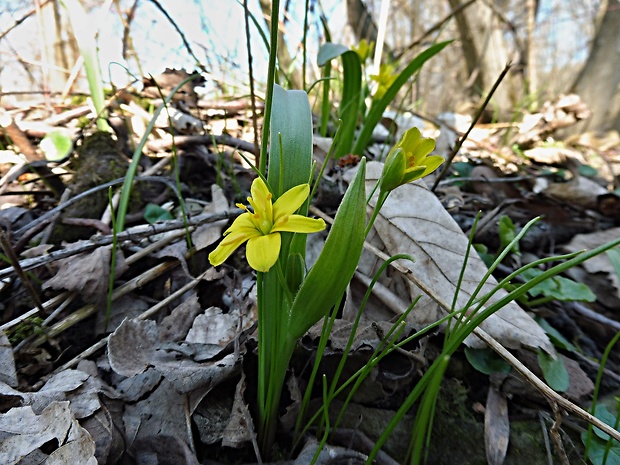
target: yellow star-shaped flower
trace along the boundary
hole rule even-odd
[[[294,214],[308,198],[310,189],[308,184],[303,184],[289,189],[272,204],[272,195],[264,181],[259,177],[254,180],[251,187],[251,196],[248,201],[252,208],[253,212],[241,203],[236,206],[247,211],[238,217],[224,234],[225,238],[209,256],[210,263],[214,266],[220,265],[241,245],[247,241],[246,257],[250,266],[257,271],[266,272],[276,263],[280,252],[281,244],[280,232],[314,233],[325,229],[325,222],[321,219],[312,219],[302,215]]]
[[[378,84],[377,88],[373,96],[373,98],[377,100],[381,99],[397,78],[398,74],[393,66],[388,64],[380,64],[379,74],[374,75],[370,75],[370,79],[377,82]]]
[[[351,49],[359,55],[361,63],[364,63],[368,59],[372,52],[375,44],[373,40],[369,42],[365,39],[361,39],[358,46],[352,46]]]
[[[435,155],[429,156],[429,153],[433,151],[435,147],[435,140],[431,138],[423,138],[418,128],[414,127],[406,131],[400,140],[390,151],[386,159],[383,170],[380,183],[380,189],[383,191],[390,191],[403,184],[405,184],[428,175],[437,169],[444,161],[443,157]]]

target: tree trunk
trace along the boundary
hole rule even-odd
[[[483,96],[488,92],[506,65],[509,61],[508,52],[497,16],[486,2],[478,1],[455,15],[463,52],[469,77],[467,81],[471,96]],[[500,116],[506,117],[511,113],[521,91],[518,75],[512,73],[507,76],[495,93],[491,102],[492,110],[497,110]],[[461,5],[462,0],[448,0],[451,8],[456,9]]]
[[[573,134],[588,131],[604,131],[612,129],[620,131],[620,33],[620,0],[609,0],[601,23],[597,30],[589,56],[581,72],[577,78],[572,88],[573,92],[577,93],[592,111],[592,117],[570,128],[569,132]]]
[[[347,22],[352,29],[355,36],[358,41],[365,39],[369,42],[377,43],[378,29],[376,23],[370,12],[362,0],[346,0],[347,18]],[[392,60],[393,55],[390,47],[385,42],[383,48],[390,60]]]

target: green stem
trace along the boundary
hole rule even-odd
[[[272,9],[270,29],[270,42],[268,68],[268,72],[264,118],[259,165],[259,170],[263,175],[266,173],[267,153],[267,149],[269,140],[271,113],[275,79],[278,38],[279,12],[280,0],[272,0]]]
[[[389,195],[389,191],[380,190],[377,202],[373,211],[371,218],[366,227],[365,231],[364,236],[367,237],[378,215],[386,200]]]

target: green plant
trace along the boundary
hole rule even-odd
[[[92,29],[91,24],[81,3],[77,0],[61,0],[68,14],[75,37],[83,60],[89,86],[94,107],[97,114],[97,126],[99,130],[110,132],[112,131],[106,120],[105,103],[103,84],[94,33]]]
[[[337,146],[334,158],[339,158],[349,153],[361,155],[371,139],[373,130],[379,122],[388,106],[392,103],[400,89],[408,82],[410,78],[420,70],[424,63],[445,48],[452,41],[446,41],[431,46],[416,57],[399,73],[391,73],[385,68],[383,73],[376,76],[379,83],[380,92],[374,96],[368,113],[364,115],[359,134],[355,137],[355,130],[359,119],[362,106],[362,64],[359,53],[339,44],[327,43],[320,48],[317,59],[318,66],[329,68],[332,59],[341,58],[343,65],[343,92],[339,107],[339,117],[342,121],[343,127],[341,141]],[[324,79],[323,86],[329,86],[329,79]]]

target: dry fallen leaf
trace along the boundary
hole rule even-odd
[[[607,230],[586,234],[578,234],[567,244],[561,247],[568,252],[573,252],[586,249],[591,250],[603,244],[617,239],[620,235],[620,228],[612,228]],[[601,254],[581,264],[581,265],[589,274],[600,273],[607,273],[607,277],[611,282],[617,294],[620,298],[620,280],[614,269],[613,265],[606,254]]]
[[[414,257],[415,263],[403,260],[398,261],[410,272],[405,276],[410,302],[419,295],[423,296],[410,314],[410,320],[414,325],[423,326],[437,321],[451,307],[457,288],[457,284],[466,253],[468,239],[434,194],[421,181],[401,186],[390,194],[374,225],[376,232],[374,239],[380,240],[387,255],[406,254]],[[512,301],[485,321],[481,327],[508,348],[528,347],[541,348],[549,352],[553,350],[550,341],[540,326],[523,310]],[[470,254],[455,308],[463,308],[488,270],[475,252]],[[372,191],[382,170],[382,163],[370,162],[367,166],[367,178],[366,187],[368,195]],[[479,297],[491,291],[498,282],[491,276],[483,286]],[[471,335],[464,343],[473,347],[482,347],[483,343]],[[499,290],[488,302],[493,303],[507,294],[504,290]],[[374,262],[372,269],[364,269],[366,276],[372,276],[378,267]],[[369,205],[375,207],[376,193]],[[401,289],[398,295],[404,296]]]
[[[12,387],[16,387],[18,383],[12,346],[4,332],[0,330],[0,382],[3,382]]]
[[[46,464],[55,465],[74,464],[97,465],[97,461],[94,456],[95,444],[89,433],[81,427],[72,415],[69,406],[69,402],[51,402],[38,416],[30,406],[14,408],[5,413],[0,415],[0,436],[3,440],[0,444],[0,462],[4,465],[13,465],[19,463],[25,458],[28,463],[41,463],[44,459]],[[38,449],[46,443],[59,445],[49,456]]]
[[[77,292],[83,300],[96,305],[106,301],[105,297],[108,289],[112,245],[98,248],[90,252],[67,258],[59,261],[59,269],[55,276],[42,285],[43,289],[67,290]],[[126,269],[122,252],[118,251],[115,274],[116,278],[120,277]]]
[[[108,339],[108,356],[111,368],[117,373],[129,377],[143,373],[151,366],[164,376],[181,393],[189,393],[199,388],[209,389],[237,373],[239,369],[238,361],[234,353],[222,354],[222,347],[214,344],[201,344],[179,343],[161,340],[156,322],[149,320],[125,320]]]
[[[485,445],[487,461],[489,465],[502,465],[506,456],[509,442],[510,432],[510,422],[508,414],[508,405],[506,397],[493,386],[489,386],[485,414],[484,428],[485,438]]]

